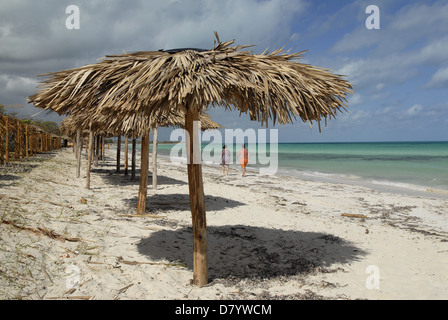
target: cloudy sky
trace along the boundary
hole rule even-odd
[[[311,128],[301,122],[290,125],[277,127],[280,142],[398,141],[448,140],[448,1],[370,0],[366,1],[328,0],[100,0],[44,0],[40,1],[22,0],[0,0],[0,102],[6,106],[23,105],[23,108],[7,108],[7,112],[15,112],[22,116],[33,116],[38,119],[61,120],[57,115],[43,113],[26,102],[26,98],[35,92],[41,74],[94,63],[105,54],[186,47],[213,48],[216,30],[222,41],[235,40],[235,44],[254,44],[253,52],[260,53],[267,48],[275,49],[284,45],[295,35],[286,47],[296,51],[309,50],[303,62],[328,68],[346,76],[353,85],[355,93],[349,100],[349,111],[329,121],[320,134],[316,125]],[[212,117],[227,128],[260,128],[258,123],[248,121],[247,116],[239,117],[239,113],[225,112],[218,108],[210,110]],[[366,20],[370,21],[372,12],[365,13],[369,4],[379,7],[379,29],[367,29]],[[79,29],[66,28],[73,25],[73,11],[66,12],[71,5],[79,7]],[[162,134],[162,140],[169,140],[170,131],[166,129]]]

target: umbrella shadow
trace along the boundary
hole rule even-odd
[[[128,175],[124,175],[124,171],[123,167],[118,174],[115,169],[99,167],[93,167],[90,172],[101,175],[107,184],[116,185],[138,185],[140,182],[140,176],[141,170],[136,168],[135,173],[135,179],[131,179],[131,169],[128,170]],[[188,183],[184,181],[172,178],[161,175],[157,175],[157,186],[170,185],[184,185]],[[148,173],[148,185],[151,186],[152,184],[152,173]]]
[[[57,153],[53,152],[46,152],[44,153],[40,153],[35,156],[30,156],[26,158],[22,158],[21,160],[15,160],[4,165],[0,166],[0,188],[4,182],[11,181],[16,181],[22,179],[21,174],[25,174],[30,172],[34,169],[40,166],[42,162],[55,157]]]
[[[22,177],[16,175],[8,174],[2,174],[0,171],[0,188],[1,188],[10,184],[11,183],[15,183],[12,181],[16,181],[21,179]]]
[[[8,181],[20,180],[21,178],[20,176],[8,174],[1,174],[0,172],[0,181],[6,181],[10,180]]]
[[[189,194],[181,194],[178,193],[174,194],[155,194],[147,197],[147,201],[146,208],[148,212],[156,212],[179,211],[190,211],[190,198]],[[206,194],[205,199],[206,211],[217,211],[244,205],[247,205],[241,202],[217,196],[207,196]],[[129,199],[124,199],[125,205],[133,209],[137,206],[138,201],[138,197],[134,197]]]
[[[330,268],[332,264],[345,264],[358,260],[367,253],[345,240],[330,234],[285,230],[241,225],[207,226],[209,281],[228,278],[238,280],[249,278],[267,279],[283,276],[305,275],[317,272],[332,272]],[[141,240],[137,245],[138,251],[152,260],[158,260],[181,263],[193,271],[193,236],[191,227],[185,227],[175,230],[165,230],[152,233],[150,237]]]

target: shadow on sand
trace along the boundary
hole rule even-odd
[[[207,226],[208,248],[209,280],[230,278],[235,280],[249,278],[265,279],[283,276],[306,275],[317,271],[326,272],[333,272],[329,269],[333,263],[345,264],[357,260],[366,253],[341,238],[329,234],[286,230],[241,225]],[[174,230],[166,230],[154,232],[150,237],[141,240],[137,245],[139,252],[154,260],[161,260],[181,263],[193,270],[193,252],[192,227],[187,227]]]
[[[23,158],[20,160],[14,160],[4,165],[0,166],[0,187],[6,184],[3,182],[10,182],[20,180],[22,177],[19,175],[27,173],[36,168],[39,167],[40,163],[44,161],[55,157],[57,152],[45,152],[43,153],[39,153],[35,156],[31,156],[27,158]]]
[[[157,212],[161,213],[171,211],[190,211],[190,199],[189,194],[183,194],[176,193],[172,194],[158,194],[148,195],[146,208],[148,212]],[[247,205],[241,202],[217,196],[207,196],[206,194],[205,199],[206,211],[215,211],[224,210],[228,208],[233,208],[239,206],[243,206]],[[138,197],[134,197],[129,199],[124,199],[125,205],[131,208],[136,208],[138,201]]]
[[[128,171],[128,175],[124,175],[124,168],[121,168],[119,173],[115,171],[116,166],[108,164],[99,164],[99,167],[92,167],[91,172],[100,175],[104,179],[107,184],[116,185],[139,185],[140,181],[140,169],[136,169],[135,176],[134,180],[131,179],[131,171],[129,167]],[[174,185],[186,185],[187,182],[180,180],[172,178],[167,177],[159,174],[157,177],[157,186]],[[152,185],[152,173],[150,172],[148,176],[148,185],[150,189]]]

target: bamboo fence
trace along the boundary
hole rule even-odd
[[[13,161],[19,161],[25,158],[36,155],[38,153],[51,151],[62,147],[62,138],[46,132],[35,126],[27,124],[18,119],[5,115],[0,115],[0,165],[4,165]]]

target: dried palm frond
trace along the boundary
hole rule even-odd
[[[283,124],[299,119],[310,122],[335,117],[338,111],[346,110],[346,95],[352,93],[350,83],[341,76],[332,73],[328,70],[299,62],[305,52],[290,53],[281,48],[271,53],[256,54],[243,50],[250,46],[231,46],[234,41],[220,42],[218,37],[218,44],[213,49],[205,51],[192,50],[149,51],[107,56],[97,63],[77,68],[47,74],[37,93],[28,98],[35,106],[53,110],[60,114],[68,114],[74,111],[95,113],[119,116],[128,114],[134,117],[139,114],[149,117],[159,117],[170,116],[174,107],[184,113],[191,103],[198,106],[202,112],[209,106],[223,105],[228,109],[237,109],[250,115],[251,120],[257,120],[267,124],[268,119]]]
[[[184,128],[185,123],[184,116],[178,112],[175,114],[173,109],[173,113],[168,116],[152,117],[146,117],[141,114],[125,114],[113,116],[96,113],[74,113],[64,119],[61,126],[61,131],[68,136],[72,136],[80,129],[87,132],[91,130],[97,134],[112,136],[126,135],[138,137],[148,133],[151,128],[160,127],[179,127]],[[219,124],[213,121],[208,114],[204,113],[200,115],[200,122],[201,130],[209,130],[222,128]]]

